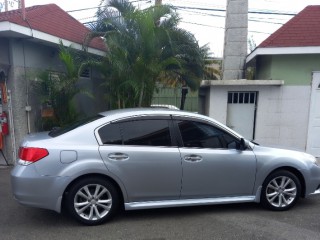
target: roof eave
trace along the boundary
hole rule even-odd
[[[64,45],[68,46],[72,45],[72,48],[79,50],[83,50],[83,45],[66,39],[62,39],[56,36],[23,26],[7,21],[3,22],[0,22],[0,35],[2,31],[3,32],[8,32],[19,35],[20,36],[26,38],[32,38],[36,39],[53,44],[59,45],[61,40]],[[101,56],[105,56],[105,51],[98,49],[90,47],[88,47],[87,50],[89,53]]]
[[[247,56],[246,60],[246,64],[250,62],[258,56],[261,55],[282,55],[311,54],[320,54],[320,46],[300,46],[298,47],[277,47],[257,48]]]

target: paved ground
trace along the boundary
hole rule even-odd
[[[14,240],[18,239],[31,240],[53,239],[66,240],[102,239],[145,240],[209,239],[219,240],[238,239],[253,240],[257,239],[284,240],[320,240],[320,197],[309,199],[302,199],[294,209],[284,212],[274,212],[265,210],[256,204],[244,204],[183,208],[122,212],[111,222],[98,226],[91,227],[83,226],[75,222],[67,216],[50,211],[25,207],[18,204],[12,199],[9,179],[10,168],[0,166],[0,240]]]

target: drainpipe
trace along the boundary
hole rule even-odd
[[[14,71],[12,67],[13,65],[12,47],[12,43],[13,42],[9,41],[9,48],[8,55],[9,63],[9,67],[6,80],[5,83],[7,91],[7,100],[8,100],[7,104],[8,116],[10,131],[10,136],[12,151],[12,164],[15,165],[17,157],[16,140],[15,130],[14,119],[12,104],[12,94],[11,90],[7,88],[7,82],[10,74]]]
[[[24,71],[24,78],[26,82],[26,106],[27,122],[27,126],[28,134],[32,133],[31,132],[30,119],[30,114],[31,108],[29,104],[29,82],[27,76],[26,61],[25,48],[25,44],[23,40],[22,45],[23,49]]]
[[[11,139],[12,151],[13,157],[12,162],[13,160],[13,165],[15,165],[17,156],[16,148],[15,131],[14,123],[13,119],[12,102],[11,94],[11,90],[7,90],[8,98],[8,103],[9,121],[10,131],[11,135]]]

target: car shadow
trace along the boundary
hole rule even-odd
[[[157,219],[162,220],[173,220],[179,218],[192,218],[202,216],[204,217],[209,214],[212,215],[217,215],[221,216],[233,214],[233,215],[238,214],[242,215],[255,214],[268,216],[278,212],[276,212],[265,209],[256,203],[241,203],[237,204],[207,205],[206,206],[178,207],[154,209],[138,210],[126,211],[122,209],[109,223],[115,224],[132,221],[137,222]],[[31,208],[20,206],[21,210],[17,220],[18,224],[27,225],[40,225],[43,227],[54,227],[59,226],[70,227],[83,226],[83,224],[79,223],[73,219],[65,212],[60,214],[53,211],[42,209]],[[285,215],[300,214],[299,212],[309,209],[314,209],[315,205],[319,205],[320,201],[320,198],[312,198],[310,199],[300,199],[299,203],[291,211],[279,212],[277,214]]]
[[[231,212],[252,211],[264,211],[258,204],[252,203],[241,203],[237,204],[211,205],[202,206],[182,207],[163,208],[155,209],[136,210],[128,211],[122,211],[114,220],[129,219],[137,220],[141,219],[145,220],[147,218],[163,218],[192,217],[196,215],[211,214],[223,214],[223,213],[227,214]]]

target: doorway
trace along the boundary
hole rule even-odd
[[[255,120],[256,116],[257,100],[258,92],[228,92],[227,116],[227,126],[240,134],[244,137],[249,140],[253,140],[255,133]]]

